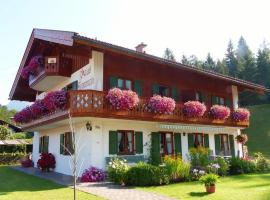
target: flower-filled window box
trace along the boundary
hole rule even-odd
[[[37,72],[38,68],[44,66],[44,58],[41,56],[36,56],[32,57],[29,63],[26,67],[23,68],[21,75],[23,78],[27,80],[28,79],[30,75],[34,75]]]
[[[163,97],[159,95],[154,95],[154,96],[150,98],[146,106],[146,110],[150,112],[161,114],[172,114],[175,108],[176,104],[175,105],[175,100],[171,98],[167,97]]]
[[[230,109],[228,107],[220,105],[215,105],[211,107],[209,113],[212,118],[216,120],[223,120],[227,119],[230,115]]]
[[[185,103],[184,102],[183,112],[186,117],[191,118],[199,118],[203,116],[206,110],[206,106],[202,103],[198,101],[189,101]]]
[[[243,108],[239,108],[235,110],[234,110],[232,114],[232,119],[237,122],[242,122],[249,121],[250,113],[248,109]]]
[[[106,97],[111,105],[114,107],[118,110],[131,110],[137,106],[139,102],[139,98],[136,92],[135,92],[131,90],[122,90],[118,88],[113,88],[111,89],[110,89]]]

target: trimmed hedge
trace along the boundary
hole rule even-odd
[[[18,163],[22,157],[26,155],[27,154],[21,153],[1,153],[0,156],[0,165],[8,165]]]

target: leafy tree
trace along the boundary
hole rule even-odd
[[[190,65],[188,58],[184,55],[182,55],[181,63],[185,65]]]
[[[168,60],[175,61],[176,61],[175,58],[174,54],[173,54],[172,50],[171,50],[168,48],[166,48],[164,52],[163,58]]]
[[[189,65],[194,66],[198,68],[202,68],[203,66],[203,62],[198,59],[195,55],[191,55],[188,59]]]
[[[0,119],[6,121],[6,122],[11,123],[11,117],[13,117],[16,112],[15,110],[8,110],[7,106],[4,106],[0,105]]]
[[[227,51],[225,55],[225,59],[226,65],[228,69],[230,77],[231,76],[236,77],[238,76],[237,65],[237,61],[233,45],[232,41],[230,40],[228,44]]]
[[[8,128],[7,126],[1,125],[0,126],[0,138],[1,140],[5,140],[11,138],[11,132]]]

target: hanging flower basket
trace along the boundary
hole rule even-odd
[[[129,90],[122,90],[118,88],[112,88],[114,89],[110,89],[106,97],[112,106],[116,108],[118,110],[131,110],[138,105],[139,101],[139,98],[136,92]]]
[[[146,110],[149,112],[151,112],[159,114],[172,114],[175,108],[176,104],[175,105],[175,100],[171,98],[167,97],[163,97],[159,95],[154,95],[154,96],[150,98],[146,106]]]
[[[28,65],[23,68],[21,75],[24,79],[28,79],[30,75],[34,75],[37,72],[38,68],[44,65],[44,58],[41,56],[36,56],[32,57]]]
[[[250,113],[248,109],[243,108],[239,108],[235,110],[234,110],[232,114],[232,119],[237,122],[240,122],[249,121]]]
[[[185,103],[184,102],[183,112],[185,116],[192,119],[201,117],[203,116],[206,110],[206,106],[202,103],[198,101],[189,101]]]
[[[243,145],[247,143],[248,139],[248,136],[245,134],[239,134],[241,135],[237,135],[235,138],[237,142],[243,144]]]
[[[211,117],[215,120],[223,120],[227,119],[230,115],[230,109],[228,107],[220,105],[215,105],[211,107],[209,113]]]

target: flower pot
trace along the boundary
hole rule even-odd
[[[209,186],[205,185],[206,191],[208,193],[215,193],[215,185],[211,185]]]

